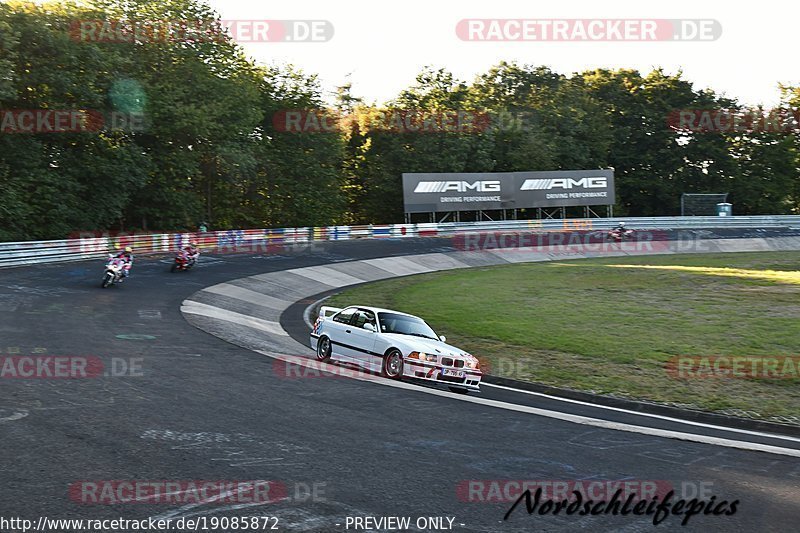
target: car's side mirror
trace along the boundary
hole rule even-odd
[[[365,323],[363,327],[365,329],[371,332],[375,332],[376,331],[375,326],[371,323]]]
[[[439,338],[440,341],[442,342],[446,342],[446,337],[444,335],[440,335]]]

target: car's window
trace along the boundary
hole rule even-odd
[[[365,310],[359,309],[355,314],[351,322],[352,325],[358,328],[362,328],[367,323],[371,323],[374,325],[375,322],[373,313],[369,311]]]
[[[424,337],[434,339],[438,339],[436,333],[421,319],[411,316],[392,313],[379,313],[380,331],[384,333],[396,333]]]
[[[345,324],[350,324],[353,315],[357,310],[354,308],[347,308],[334,315],[333,321]]]

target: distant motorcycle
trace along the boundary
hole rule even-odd
[[[192,258],[186,250],[180,250],[177,254],[173,263],[171,267],[171,272],[183,271],[187,271],[191,269],[196,263],[196,258]]]
[[[626,229],[614,228],[607,233],[607,239],[617,242],[621,242],[625,240],[629,240],[633,238],[634,231],[630,229]]]
[[[125,264],[124,260],[109,254],[108,260],[105,266],[105,271],[101,285],[101,288],[106,288],[116,283],[121,282],[123,274],[123,268]]]

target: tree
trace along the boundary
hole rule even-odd
[[[273,67],[264,70],[260,87],[260,108],[263,113],[257,177],[248,190],[247,211],[252,219],[257,219],[268,225],[283,226],[305,226],[333,224],[344,220],[346,207],[342,166],[344,154],[344,139],[337,127],[296,131],[280,126],[288,113],[297,113],[312,121],[326,117],[334,119],[332,111],[325,108],[317,76],[309,76],[291,66],[283,68]]]
[[[364,222],[400,222],[403,215],[401,174],[408,172],[485,172],[493,169],[492,149],[494,132],[480,121],[483,110],[476,108],[470,100],[469,90],[465,83],[457,80],[448,71],[426,68],[418,75],[415,84],[402,92],[384,108],[363,108],[359,114],[363,159],[359,167],[363,190],[360,203],[356,206],[355,219]],[[459,126],[459,114],[473,119],[465,118]]]
[[[0,226],[4,227],[2,239],[57,238],[76,231],[100,227],[118,221],[121,210],[135,190],[144,183],[147,165],[137,148],[127,139],[113,132],[103,130],[59,133],[0,133],[0,187],[4,191],[0,206]],[[48,4],[41,6],[30,4],[0,5],[0,28],[15,28],[10,34],[0,32],[0,62],[8,71],[0,83],[0,108],[9,112],[5,117],[14,116],[14,110],[89,110],[94,113],[104,113],[108,88],[115,74],[128,66],[127,60],[116,50],[105,50],[95,44],[78,42],[70,38],[69,25],[72,20],[93,17],[92,9],[71,5]]]

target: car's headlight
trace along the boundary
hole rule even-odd
[[[409,354],[408,358],[421,360],[422,361],[427,361],[434,362],[437,360],[437,356],[432,354],[428,354],[423,352],[418,352],[414,351]]]
[[[480,369],[480,361],[476,358],[470,354],[464,352],[463,356],[465,357],[465,367],[472,369]]]

